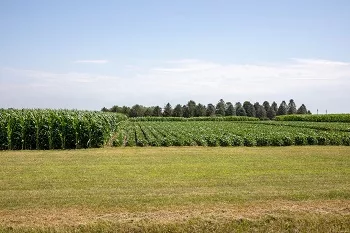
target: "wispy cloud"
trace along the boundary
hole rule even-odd
[[[21,107],[30,107],[34,104],[45,103],[47,107],[59,107],[68,105],[72,108],[93,108],[97,109],[103,106],[122,105],[132,105],[137,103],[145,105],[161,105],[168,102],[177,103],[186,103],[190,98],[203,103],[212,103],[221,98],[227,101],[243,101],[286,100],[292,98],[314,108],[326,107],[330,111],[350,111],[350,109],[342,110],[341,103],[347,106],[346,100],[350,99],[350,63],[339,61],[312,59],[291,59],[281,63],[222,64],[217,62],[184,59],[177,61],[165,61],[149,68],[138,69],[134,72],[125,72],[123,76],[108,76],[99,74],[74,72],[58,73],[36,70],[0,69],[0,92],[8,99],[0,98],[0,107],[16,107],[24,101],[32,103]],[[125,67],[126,71],[131,67]]]
[[[76,60],[78,61],[74,61],[74,63],[83,63],[98,64],[104,64],[110,62],[107,60]]]
[[[334,61],[319,59],[307,59],[293,58],[290,60],[293,60],[300,63],[307,64],[317,65],[334,66],[350,66],[350,63],[342,62],[338,61]]]

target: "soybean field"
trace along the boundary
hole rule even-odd
[[[182,122],[172,121],[166,122],[142,121],[136,122],[124,121],[119,124],[117,132],[112,138],[110,143],[114,146],[280,146],[303,145],[350,145],[350,124],[346,123],[291,122],[271,121],[245,121],[241,122],[235,121],[190,121]]]

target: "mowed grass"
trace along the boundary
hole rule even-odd
[[[97,232],[101,229],[109,232],[122,231],[189,231],[198,230],[204,232],[218,231],[229,232],[233,229],[277,231],[293,229],[308,231],[321,226],[321,231],[336,231],[350,229],[350,147],[313,147],[219,148],[191,147],[155,148],[111,148],[80,150],[50,151],[0,151],[0,231],[30,231],[48,230],[86,232]]]

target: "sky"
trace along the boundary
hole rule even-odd
[[[298,107],[303,103],[314,113],[350,113],[350,0],[213,0],[110,0],[99,1],[73,0],[0,0],[0,108],[59,108],[97,110],[106,107],[140,104],[145,106],[186,104],[190,100],[203,104],[216,103],[221,99],[231,103],[248,101],[254,102],[275,101],[279,104],[284,99],[287,103],[293,98]]]

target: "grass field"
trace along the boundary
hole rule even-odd
[[[349,232],[350,226],[350,147],[320,146],[253,148],[240,147],[232,148],[185,147],[155,148],[112,148],[56,151],[0,151],[0,232],[192,232],[254,232],[258,231],[269,232]]]

